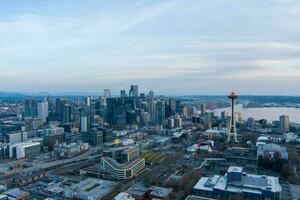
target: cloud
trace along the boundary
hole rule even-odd
[[[83,2],[77,1],[49,1],[42,3],[31,2],[30,6],[21,3],[16,7],[8,4],[0,5],[0,90],[7,91],[61,91],[76,90],[93,91],[106,87],[122,89],[124,85],[136,82],[143,85],[145,89],[156,89],[166,93],[198,93],[200,86],[203,93],[219,93],[236,88],[242,92],[252,92],[259,88],[267,89],[262,85],[271,86],[264,81],[268,80],[274,84],[269,93],[280,93],[293,83],[295,79],[300,78],[300,44],[298,27],[300,23],[295,1],[252,0],[254,1],[227,0],[195,1],[191,0],[141,1],[131,1],[127,4],[123,1],[96,1],[91,0]],[[290,94],[296,94],[298,90],[290,90]],[[11,12],[1,12],[5,8]],[[180,91],[175,87],[182,88]]]

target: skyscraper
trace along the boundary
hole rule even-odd
[[[49,114],[48,103],[47,101],[43,101],[43,102],[38,103],[38,118],[42,119],[45,124],[47,119],[47,118]]]
[[[88,118],[85,116],[81,116],[80,119],[80,132],[87,132],[88,128]]]
[[[155,121],[155,125],[162,125],[162,126],[164,125],[165,117],[165,105],[163,101],[160,101],[156,103],[156,110],[155,115],[156,113]]]
[[[125,90],[121,90],[120,93],[120,97],[127,97],[126,91]]]
[[[279,122],[279,126],[280,130],[285,131],[283,132],[288,132],[290,128],[289,123],[289,116],[287,115],[284,115],[280,116]]]
[[[91,96],[89,96],[85,98],[85,103],[87,107],[88,105],[88,108],[91,104]]]
[[[149,92],[148,99],[149,97],[149,101],[153,101],[154,99],[154,93],[151,89]]]
[[[62,121],[65,123],[67,123],[71,121],[72,108],[70,104],[64,104],[63,107],[63,116]]]
[[[230,130],[228,134],[228,138],[227,141],[229,142],[234,141],[232,142],[237,142],[237,134],[236,130],[235,113],[235,102],[238,97],[233,91],[228,97],[230,99],[231,99],[232,112],[231,117],[231,125]]]
[[[135,96],[135,97],[139,96],[138,89],[138,85],[131,85],[130,87],[129,96]]]
[[[37,106],[38,108],[37,101],[34,99],[25,99],[24,106],[24,116],[27,117],[34,117],[38,115]]]
[[[95,104],[95,114],[99,116],[103,119],[106,120],[106,106],[107,104],[103,101],[100,99],[101,100],[97,100]]]
[[[67,102],[67,99],[57,98],[56,101],[56,118],[58,121],[62,121],[63,119],[63,117],[64,105],[67,104],[68,100]]]
[[[205,104],[201,104],[200,108],[201,110],[201,116],[202,114],[203,116],[206,111],[206,105]]]
[[[108,98],[107,101],[107,110],[106,114],[107,118],[107,122],[112,125],[122,125],[126,124],[126,113],[124,101],[124,98]]]
[[[109,89],[104,89],[104,95],[105,99],[112,97],[111,96],[111,90]]]

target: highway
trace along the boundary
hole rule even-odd
[[[101,156],[101,154],[97,155],[95,155],[91,156],[92,152],[93,154],[93,149],[90,150],[82,154],[75,157],[61,160],[58,160],[46,163],[41,164],[37,166],[34,166],[24,169],[24,173],[30,173],[34,171],[41,170],[48,170],[65,165],[76,162],[78,162],[86,160],[92,160],[96,158]]]

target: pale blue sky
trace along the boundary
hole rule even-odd
[[[101,92],[105,87],[117,92],[121,89],[128,89],[130,84],[139,84],[141,89],[145,91],[152,89],[160,94],[180,95],[185,94],[225,94],[232,90],[242,94],[269,94],[300,95],[300,0],[141,0],[32,0],[0,0],[0,91],[38,92],[42,91],[55,92]]]

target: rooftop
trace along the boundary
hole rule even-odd
[[[102,159],[109,163],[111,165],[115,167],[115,168],[122,169],[129,169],[138,163],[142,160],[145,160],[142,158],[138,158],[126,163],[119,163],[113,159],[109,157],[102,157]]]
[[[242,173],[243,171],[243,167],[230,166],[228,170],[228,172],[233,172]]]
[[[185,200],[217,200],[215,199],[204,197],[197,196],[191,195],[192,196],[188,196]]]
[[[148,190],[144,185],[140,184],[135,184],[126,191],[127,193],[132,195],[135,196],[144,196],[147,192]]]
[[[71,187],[70,189],[77,192],[88,196],[93,197],[96,199],[100,199],[103,197],[113,189],[115,185],[115,182],[104,180],[92,178],[88,178],[84,180],[79,182],[79,183],[72,186]]]
[[[150,194],[153,196],[163,198],[168,196],[173,190],[170,188],[166,188],[155,186],[153,186],[150,188],[151,192]]]
[[[8,195],[7,196],[16,198],[21,196],[25,196],[29,195],[29,193],[19,189],[20,188],[16,188],[9,190],[4,193]]]
[[[202,177],[194,187],[194,190],[207,191],[214,192],[212,191],[218,190],[237,193],[243,193],[245,192],[255,194],[262,194],[262,191],[269,191],[275,193],[281,192],[282,189],[279,183],[279,178],[277,177],[261,175],[258,175],[243,173],[243,167],[230,166],[228,170],[226,175],[224,176],[215,175],[210,177]],[[229,173],[236,173],[242,176],[240,181],[236,180],[228,180],[227,178]]]

